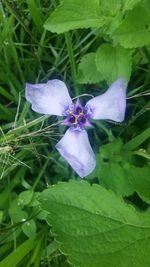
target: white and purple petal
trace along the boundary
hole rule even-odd
[[[74,130],[70,128],[66,132],[62,139],[56,144],[56,148],[64,159],[68,162],[78,175],[82,178],[88,175],[94,170],[96,163],[95,156],[90,144],[89,141],[87,133],[85,130],[77,131],[79,130]]]
[[[107,119],[112,120],[117,122],[121,122],[124,120],[126,105],[126,87],[125,82],[123,79],[119,79],[113,83],[105,93],[99,96],[95,97],[87,102],[87,106],[89,106],[91,108],[92,112],[91,118],[94,119]]]
[[[64,115],[65,108],[72,103],[72,101],[69,95],[68,90],[64,82],[60,81],[61,80],[53,79],[55,80],[50,80],[46,83],[35,84],[31,84],[27,83],[25,88],[26,94],[26,98],[32,105],[32,109],[37,112],[42,114],[55,115],[60,115],[60,116]]]

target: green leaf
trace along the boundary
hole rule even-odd
[[[104,162],[100,162],[100,166],[99,175],[101,183],[106,189],[110,189],[118,196],[129,196],[133,194],[134,192],[134,190],[132,186],[131,186],[122,166],[118,163],[114,163],[110,162],[106,163]]]
[[[58,252],[59,247],[60,247],[58,243],[59,242],[54,241],[48,245],[46,249],[47,253],[47,255],[49,258],[49,260],[51,256],[52,258],[53,252],[54,254],[57,250]],[[44,260],[45,258],[45,251],[43,251],[43,256],[42,254]]]
[[[103,29],[104,33],[104,34],[109,35],[113,34],[114,32],[119,26],[122,22],[127,10],[131,10],[139,1],[140,0],[124,0],[120,1],[116,0],[108,0],[110,1],[103,0],[99,0],[100,2],[101,13],[105,16],[105,19],[106,21]]]
[[[129,12],[125,19],[115,32],[113,33],[112,38],[116,41],[120,43],[123,47],[128,48],[132,48],[141,47],[150,44],[150,11],[145,8],[139,5],[137,7]]]
[[[109,44],[102,44],[97,51],[96,56],[96,65],[99,72],[100,72],[104,79],[106,79],[109,84],[110,84],[119,78],[124,78],[128,83],[131,73],[131,55],[130,51],[125,49],[121,47],[113,47]]]
[[[99,155],[97,153],[97,163],[96,167],[94,171],[89,178],[92,179],[96,176],[99,180],[101,185],[108,189],[113,191],[116,195],[124,197],[131,195],[135,192],[142,198],[145,202],[150,203],[150,168],[146,166],[142,167],[138,167],[133,165],[133,158],[134,154],[130,151],[124,151],[124,146],[121,139],[116,139],[112,142],[101,146]]]
[[[79,62],[78,71],[78,75],[77,79],[79,83],[96,83],[101,81],[102,80],[102,76],[101,75],[97,69],[95,61],[95,53],[88,53],[82,58],[80,64]]]
[[[98,185],[94,185],[91,187],[87,182],[81,181],[72,181],[68,183],[61,183],[46,190],[41,194],[40,201],[43,209],[49,212],[50,214],[47,219],[48,223],[53,226],[53,232],[57,235],[57,239],[61,244],[61,250],[66,254],[67,254],[71,263],[76,266],[89,267],[108,267],[111,262],[111,267],[123,267],[134,266],[138,267],[145,266],[149,266],[150,262],[149,256],[150,244],[150,222],[147,216],[136,212],[136,210],[119,199],[115,195]]]
[[[14,207],[16,206],[11,206],[9,210],[9,214],[11,218],[11,220],[15,223],[19,223],[25,221],[27,219],[28,215],[26,211],[22,210],[21,209],[19,206],[17,207],[18,206]]]
[[[64,0],[50,16],[46,22],[44,26],[47,30],[54,32],[61,33],[71,30],[80,28],[84,28],[99,27],[105,24],[105,18],[101,15],[100,10],[99,1],[97,0],[89,0],[85,1],[75,0],[77,1],[71,0]]]
[[[101,9],[104,14],[114,17],[116,15],[121,11],[122,5],[121,1],[115,0],[108,0],[110,1],[103,0],[99,0]]]
[[[121,149],[123,146],[123,141],[119,138],[117,139],[114,140],[114,141],[107,144],[101,146],[100,151],[101,157],[102,159],[106,159],[113,160],[115,162],[121,161],[119,160],[122,159],[121,150]]]
[[[137,167],[129,164],[124,167],[124,171],[126,175],[126,179],[127,178],[130,185],[133,189],[134,192],[138,192],[137,193],[143,200],[149,204],[150,204],[150,168],[148,167]]]
[[[126,177],[125,170],[124,172],[123,166],[126,162],[126,158],[122,151],[123,143],[121,139],[115,139],[114,141],[108,144],[102,145],[100,149],[100,153],[98,154],[97,155],[97,164],[94,172],[92,173],[90,178],[92,178],[97,177],[99,180],[101,185],[102,185],[106,188],[111,190],[118,196],[127,196],[131,195],[134,191],[133,188]]]
[[[99,170],[99,178],[101,182],[101,183],[105,188],[110,189],[117,195],[120,196],[125,197],[132,195],[135,191],[146,203],[150,204],[150,168],[146,166],[144,167],[137,167],[133,165],[129,164],[126,164],[122,165],[118,163],[109,162],[107,163],[103,162],[99,162],[100,165]]]
[[[119,26],[122,20],[123,14],[122,6],[122,2],[117,0],[108,0],[110,1],[102,0],[98,0],[100,1],[100,5],[102,14],[106,16],[107,20],[106,23],[103,28],[104,34],[109,35]]]
[[[112,0],[107,1],[105,0],[99,0],[100,2],[101,10],[102,8],[103,12],[113,17],[113,16],[117,15],[121,12],[123,11],[130,10],[138,3],[142,0],[122,0],[124,1]]]
[[[36,225],[34,220],[30,220],[26,222],[22,225],[22,229],[24,233],[28,238],[34,235],[35,235],[36,231]]]
[[[112,142],[108,144],[101,146],[100,152],[97,156],[97,165],[95,171],[91,174],[90,179],[96,177],[98,178],[101,184],[106,188],[113,191],[116,195],[121,196],[127,196],[132,195],[135,191],[145,202],[150,203],[150,168],[146,166],[142,167],[133,166],[132,161],[133,163],[132,157],[135,155],[130,152],[124,151],[124,147],[121,139],[117,139]],[[131,164],[130,162],[131,157]]]
[[[28,190],[21,192],[18,197],[18,203],[22,205],[28,205],[30,203],[33,196],[33,191],[31,190]]]
[[[123,9],[125,10],[129,10],[133,9],[133,7],[138,3],[142,1],[140,0],[124,0],[123,3]]]

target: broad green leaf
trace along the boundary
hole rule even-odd
[[[123,0],[123,9],[125,10],[129,10],[133,9],[134,6],[138,3],[142,1],[143,0]]]
[[[100,2],[100,6],[103,12],[109,15],[114,16],[121,12],[128,10],[131,10],[135,5],[141,1],[142,0],[124,0],[120,1],[116,0],[99,0]]]
[[[110,84],[119,78],[124,78],[128,83],[131,73],[131,55],[130,51],[125,49],[121,47],[114,47],[109,44],[102,44],[97,51],[96,56],[96,65],[98,70],[106,81]]]
[[[143,7],[139,5],[137,7],[129,12],[125,19],[115,32],[113,33],[112,38],[116,41],[120,43],[123,47],[128,48],[132,48],[141,47],[150,44],[150,11]]]
[[[61,183],[46,190],[41,194],[40,200],[42,208],[50,213],[47,219],[48,223],[52,226],[53,231],[56,235],[56,239],[60,242],[62,251],[69,256],[69,260],[74,266],[91,267],[108,267],[111,262],[111,267],[124,267],[133,266],[138,267],[145,266],[149,266],[150,262],[149,254],[150,246],[150,222],[147,216],[137,212],[134,208],[125,203],[110,192],[98,185],[90,186],[87,182],[81,181],[72,181],[68,183]]]
[[[44,26],[47,30],[54,32],[61,33],[71,30],[81,28],[85,28],[98,27],[102,26],[105,22],[105,18],[101,14],[100,10],[99,1],[97,0],[89,0],[85,1],[75,0],[77,1],[71,0],[64,0],[49,17]]]
[[[107,20],[105,25],[104,26],[103,30],[106,35],[109,35],[117,29],[120,24],[122,20],[123,14],[124,14],[122,9],[122,5],[121,1],[115,0],[107,0],[109,1],[103,0],[99,0],[100,2],[100,6],[102,14],[106,16]]]
[[[99,0],[101,9],[103,13],[107,15],[112,16],[112,17],[116,15],[121,11],[122,5],[121,1],[115,0],[107,0],[109,1],[103,0]]]
[[[134,189],[133,188],[129,182],[128,178],[122,166],[118,163],[108,162],[109,163],[101,162],[100,161],[99,174],[99,178],[101,182],[102,185],[106,188],[111,190],[118,196],[129,196],[133,194],[134,193]]]
[[[99,163],[99,177],[101,184],[102,185],[106,188],[112,190],[116,195],[126,197],[124,196],[129,196],[133,194],[135,192],[140,196],[142,200],[149,204],[150,204],[150,168],[146,166],[144,167],[137,167],[133,165],[129,164],[122,164],[110,162],[107,163],[102,161],[100,162]]]
[[[101,81],[102,79],[102,77],[100,73],[98,72],[95,61],[95,53],[88,53],[82,58],[80,64],[79,62],[78,71],[78,82],[82,84],[83,83],[96,83]]]
[[[131,10],[139,1],[140,0],[124,0],[120,1],[116,0],[99,0],[100,3],[101,13],[106,16],[107,19],[105,24],[104,26],[105,28],[103,29],[105,34],[110,35],[117,29],[122,22],[127,10]]]

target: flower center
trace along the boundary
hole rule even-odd
[[[92,110],[91,109],[87,104],[84,108],[80,103],[78,99],[76,104],[72,104],[67,107],[65,111],[65,115],[67,116],[63,123],[64,124],[70,126],[74,129],[77,130],[81,130],[85,128],[83,127],[90,126],[90,119],[92,114]]]

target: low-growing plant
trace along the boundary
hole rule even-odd
[[[149,255],[150,245],[150,215],[149,211],[150,199],[150,103],[149,96],[150,74],[149,70],[150,66],[150,0],[91,0],[83,1],[75,0],[51,1],[29,0],[18,0],[14,1],[2,0],[0,6],[0,159],[0,266],[12,267],[19,266],[23,267],[36,266],[67,267],[71,266],[90,267],[126,267],[130,266],[141,267],[149,267],[150,263]],[[69,103],[62,99],[64,82],[69,90]],[[55,112],[60,104],[65,107],[65,112]],[[84,127],[90,126],[91,119],[93,127],[88,130],[89,142]],[[76,138],[64,137],[72,132]],[[67,115],[65,120],[61,117],[51,116],[52,115]],[[54,89],[51,80],[55,80],[56,84]],[[66,124],[71,128],[66,131]],[[84,132],[84,139],[80,138]]]

